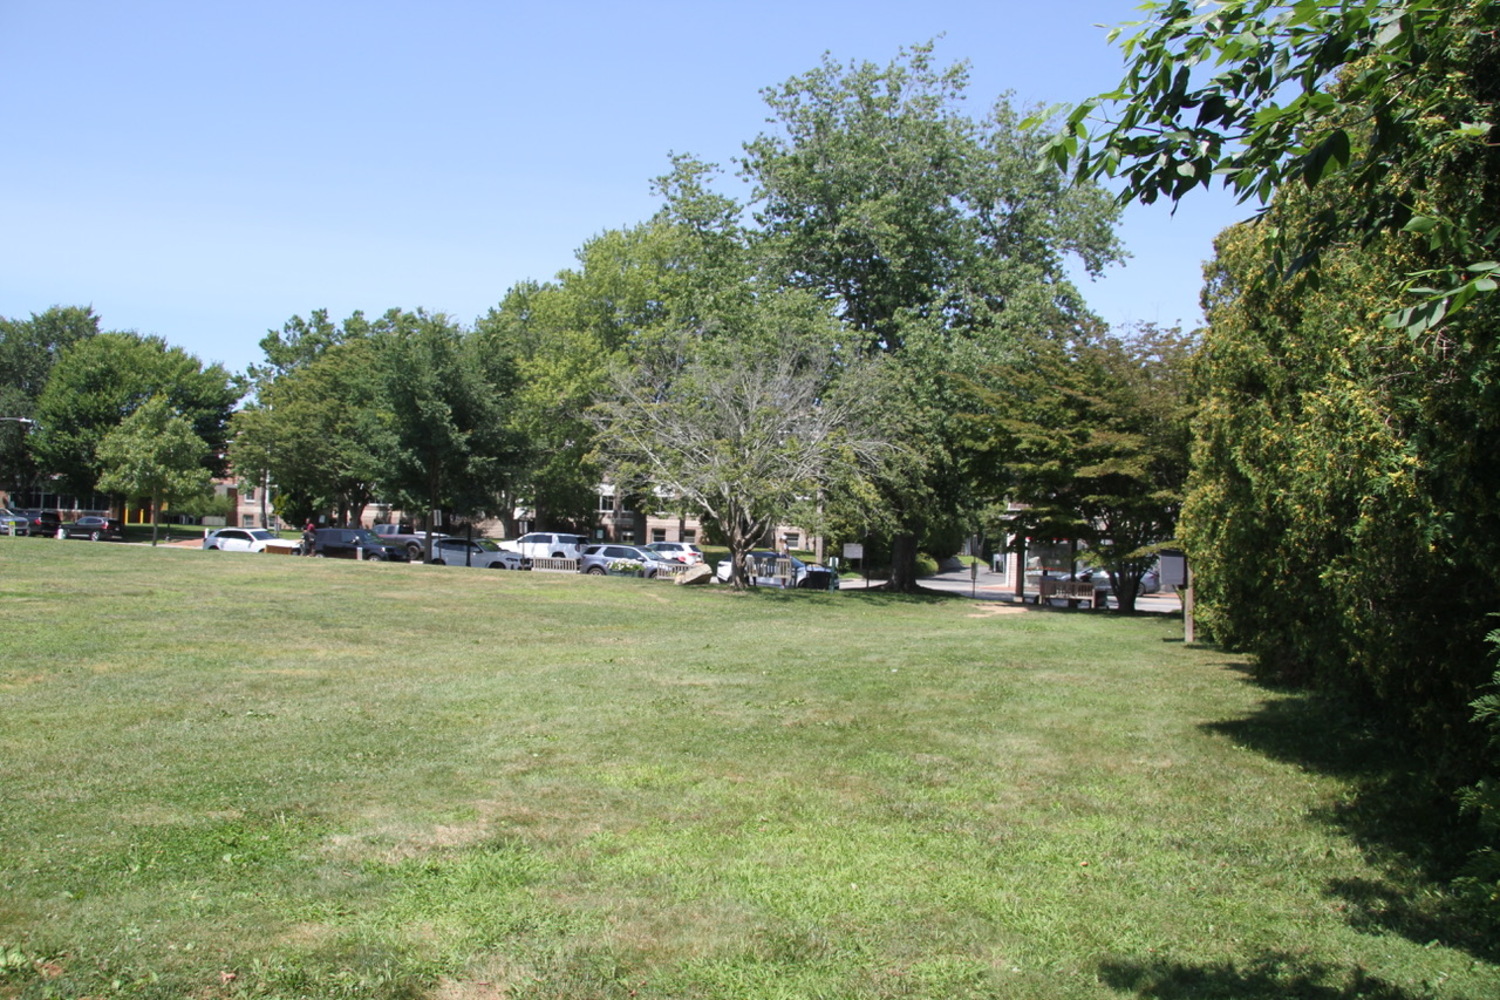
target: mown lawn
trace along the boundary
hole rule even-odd
[[[976,997],[1465,997],[1500,997],[1493,943],[1468,937],[1398,840],[1381,836],[1367,797],[1382,754],[1314,703],[1251,684],[1236,657],[1180,643],[1180,622],[854,593],[738,594],[633,580],[340,562],[0,537],[0,997]]]

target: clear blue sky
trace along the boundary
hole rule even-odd
[[[767,126],[759,90],[814,67],[826,50],[838,58],[887,62],[903,47],[939,36],[938,60],[971,62],[970,102],[976,118],[1005,90],[1021,105],[1076,101],[1114,86],[1123,64],[1100,28],[1136,18],[1135,0],[857,0],[537,3],[367,0],[235,3],[0,0],[0,315],[20,318],[54,305],[92,305],[107,327],[153,334],[235,371],[260,358],[258,340],[291,316],[325,306],[334,317],[424,306],[472,323],[520,279],[550,279],[591,235],[646,219],[657,207],[648,187],[675,150],[728,166],[742,144]],[[1218,230],[1245,213],[1224,195],[1190,197],[1174,216],[1166,205],[1128,210],[1121,234],[1135,259],[1085,290],[1093,307],[1110,322],[1199,323],[1200,267]]]

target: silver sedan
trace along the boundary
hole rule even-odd
[[[455,537],[433,539],[431,564],[515,570],[531,569],[531,560],[517,552],[501,548],[491,539],[479,539],[471,540]]]

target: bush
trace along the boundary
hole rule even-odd
[[[1477,818],[1483,845],[1471,856],[1465,875],[1458,883],[1477,906],[1481,917],[1495,930],[1500,931],[1500,670],[1497,670],[1486,694],[1473,702],[1474,721],[1489,733],[1485,765],[1486,777],[1463,791],[1461,801],[1465,810]],[[1500,629],[1489,633],[1487,640],[1491,645],[1500,646]]]

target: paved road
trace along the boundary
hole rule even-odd
[[[1001,575],[980,566],[977,577],[972,578],[968,569],[945,572],[920,580],[921,585],[927,588],[979,599],[1011,602],[1015,601],[1013,584],[1005,583]],[[1181,610],[1180,600],[1174,592],[1152,595],[1143,595],[1137,598],[1136,610],[1161,613],[1175,613]],[[841,589],[861,589],[865,582],[846,579],[840,582]],[[871,580],[871,586],[877,586],[885,581],[879,579]]]

